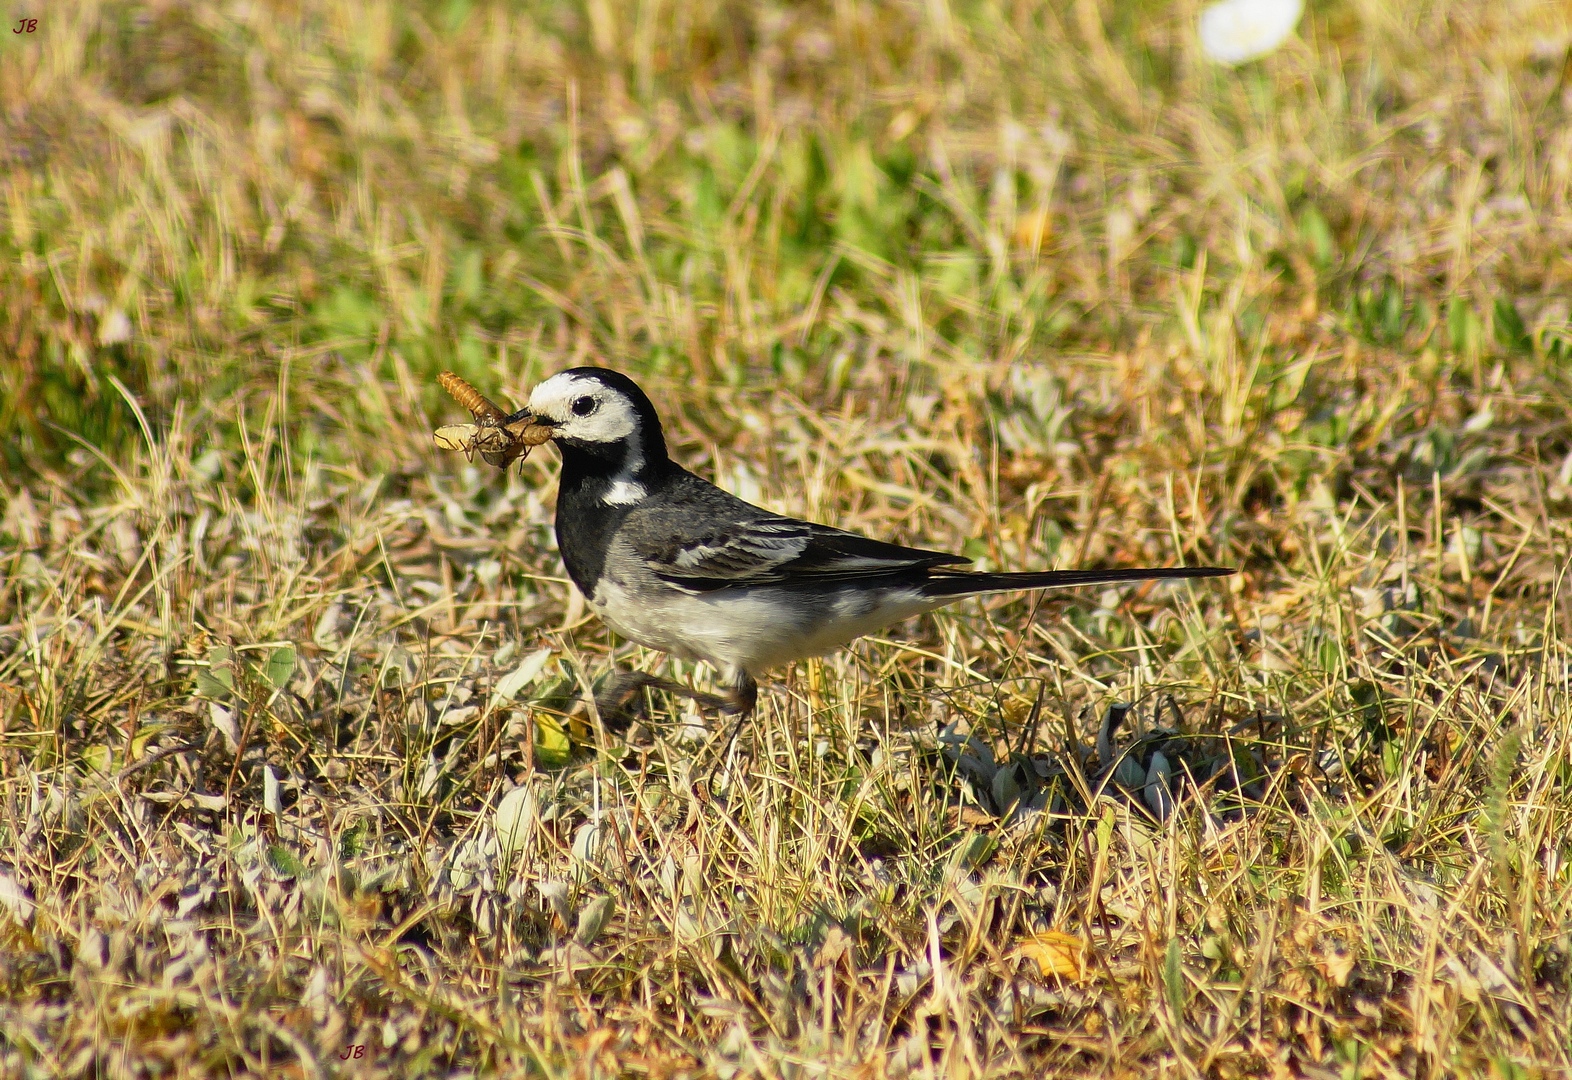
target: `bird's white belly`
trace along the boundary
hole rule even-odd
[[[819,595],[767,586],[724,589],[706,593],[687,593],[657,580],[634,589],[607,573],[598,582],[590,605],[614,630],[637,643],[692,659],[702,659],[722,668],[757,673],[801,658],[823,654],[891,623],[941,606],[943,602],[921,596],[915,589],[870,591],[851,588],[829,590]]]

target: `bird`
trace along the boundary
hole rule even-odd
[[[638,670],[616,674],[595,697],[603,721],[613,715],[627,718],[626,707],[645,686],[666,690],[743,719],[756,709],[759,679],[766,671],[836,649],[891,624],[978,594],[1159,579],[1194,579],[1232,574],[1234,569],[1217,566],[978,573],[958,568],[972,560],[963,556],[891,543],[784,515],[746,502],[683,467],[670,457],[660,417],[650,399],[630,377],[615,370],[585,365],[560,372],[535,385],[525,406],[502,421],[529,445],[550,441],[562,458],[554,528],[566,572],[597,615],[622,637],[664,653],[707,662],[719,671],[725,692],[711,695]]]

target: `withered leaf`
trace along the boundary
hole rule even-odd
[[[1020,955],[1037,962],[1043,976],[1053,976],[1078,981],[1084,973],[1084,956],[1086,945],[1081,936],[1052,930],[1033,934],[1021,943],[1019,949]]]

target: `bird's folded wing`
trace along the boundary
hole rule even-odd
[[[638,529],[633,546],[658,576],[680,587],[704,591],[733,586],[777,583],[789,580],[822,581],[844,578],[896,575],[940,565],[964,563],[966,558],[944,553],[904,547],[785,517],[768,517],[715,525],[700,532],[681,535],[655,529]]]

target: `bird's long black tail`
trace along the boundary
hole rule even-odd
[[[1156,579],[1187,579],[1225,576],[1236,572],[1232,567],[1174,567],[1095,570],[1059,570],[1053,571],[982,573],[934,569],[922,586],[923,592],[932,597],[960,596],[978,593],[1092,585]]]

